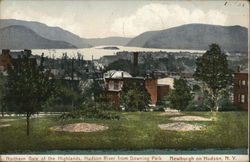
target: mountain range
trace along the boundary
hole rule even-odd
[[[20,49],[27,48],[31,49],[38,48],[85,48],[102,45],[117,45],[150,48],[175,49],[189,49],[206,50],[211,43],[216,43],[220,45],[223,50],[230,51],[234,51],[246,52],[248,49],[248,29],[240,26],[223,26],[204,24],[189,24],[158,31],[151,31],[145,32],[133,38],[116,37],[98,38],[82,38],[73,33],[70,32],[59,27],[51,27],[39,22],[26,21],[11,19],[0,19],[0,48]]]
[[[75,48],[77,47],[67,42],[61,41],[50,40],[43,37],[37,34],[32,30],[26,27],[17,25],[13,25],[11,26],[5,27],[0,29],[0,49],[39,49],[66,48]]]
[[[27,21],[11,19],[0,19],[0,29],[6,27],[14,25],[17,25],[26,27],[32,30],[39,35],[47,39],[51,40],[64,41],[69,43],[73,45],[78,48],[82,48],[91,47],[85,40],[74,34],[61,28],[57,27],[51,27],[39,22]]]
[[[204,50],[208,49],[208,45],[215,43],[219,44],[221,48],[227,51],[231,51],[236,52],[236,51],[245,52],[248,50],[248,32],[247,28],[239,26],[223,26],[203,24],[189,24],[167,29],[165,30],[145,32],[134,38],[126,46],[131,46],[149,48],[175,49],[189,49]]]

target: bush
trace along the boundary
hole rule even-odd
[[[210,111],[210,110],[209,106],[205,105],[190,105],[183,111]]]
[[[153,111],[160,112],[165,112],[164,106],[156,106],[153,110]]]
[[[169,95],[168,97],[170,102],[171,108],[172,108],[183,111],[187,106],[192,99],[191,89],[188,84],[186,80],[184,79],[174,79],[174,89],[170,90]]]
[[[121,97],[121,105],[125,107],[125,111],[133,112],[138,111],[147,111],[149,107],[150,99],[151,101],[150,95],[144,86],[138,87],[133,88],[128,86],[124,88]]]
[[[94,103],[90,103],[83,105],[79,108],[78,109],[71,112],[64,113],[58,117],[62,120],[69,119],[94,119],[111,120],[119,120],[120,118],[118,112],[107,110],[105,110],[101,109],[102,105]]]
[[[224,99],[221,99],[218,104],[219,108],[218,111],[237,111],[241,110],[239,105],[234,104],[229,100],[231,99],[226,99],[228,98]]]

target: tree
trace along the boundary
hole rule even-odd
[[[5,92],[6,86],[5,88],[6,81],[6,77],[3,76],[1,72],[0,74],[0,104],[2,117],[4,117],[4,111],[6,111],[6,107],[4,103],[4,99],[3,101]]]
[[[211,111],[218,111],[217,102],[218,102],[218,98],[220,94],[223,90],[224,89],[231,85],[232,85],[233,81],[232,74],[232,70],[229,69],[226,54],[222,53],[220,48],[219,45],[215,44],[211,44],[209,47],[209,51],[208,49],[201,57],[197,58],[196,63],[196,70],[194,74],[194,78],[197,80],[203,81],[209,90],[210,95],[211,93],[212,99],[212,104]]]
[[[38,111],[42,110],[42,106],[46,104],[49,99],[55,92],[55,87],[52,81],[50,81],[48,77],[43,73],[43,55],[39,66],[33,61],[29,57],[29,55],[24,55],[23,57],[19,57],[14,65],[14,68],[10,67],[8,69],[8,73],[6,87],[6,93],[4,97],[4,101],[9,108],[18,113],[26,113],[26,122],[27,130],[26,128],[27,137],[29,134],[29,124],[30,116]]]
[[[183,110],[187,107],[192,98],[191,89],[188,85],[186,80],[182,79],[175,79],[174,82],[174,89],[170,91],[170,92],[169,96],[170,104],[174,109]]]
[[[147,109],[151,99],[150,96],[150,95],[144,86],[139,86],[139,87],[132,84],[125,84],[122,93],[121,98],[121,102],[122,106],[124,106],[126,111],[142,111]]]
[[[131,61],[127,60],[120,59],[111,63],[106,67],[106,71],[111,70],[118,70],[125,71],[129,73],[132,73],[133,68],[132,70],[133,65],[132,65]]]

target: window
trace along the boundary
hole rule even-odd
[[[241,80],[238,81],[238,85],[240,88],[241,84]]]
[[[119,81],[114,81],[114,89],[117,90],[119,89]]]
[[[245,95],[241,95],[241,103],[245,103]]]
[[[246,81],[244,80],[242,80],[242,85],[245,86],[246,85]]]

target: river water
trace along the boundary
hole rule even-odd
[[[118,52],[125,51],[133,52],[131,51],[143,52],[141,51],[154,52],[161,52],[159,51],[166,52],[189,52],[202,53],[206,52],[202,50],[198,50],[178,49],[164,49],[146,48],[134,47],[116,46],[111,45],[109,46],[98,46],[90,48],[74,49],[34,49],[32,50],[32,54],[37,55],[41,55],[43,52],[45,57],[46,56],[53,58],[61,58],[63,53],[67,53],[67,56],[71,58],[74,57],[76,58],[78,54],[78,53],[82,55],[83,56],[85,60],[91,60],[93,55],[93,59],[98,59],[103,56],[108,55],[114,55]],[[120,49],[103,49],[103,47],[117,47]]]

